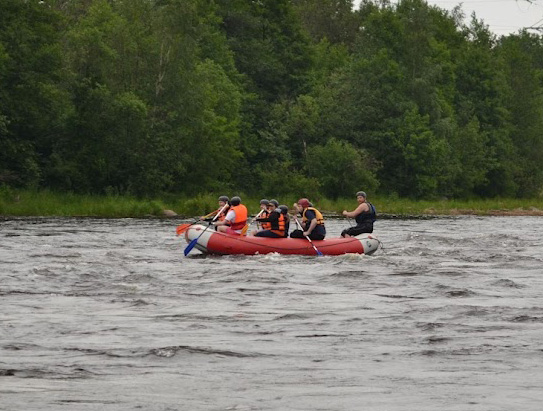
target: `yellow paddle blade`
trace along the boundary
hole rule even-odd
[[[248,230],[249,226],[250,225],[246,224],[241,231],[241,234],[239,235],[243,236],[246,235],[246,234]]]

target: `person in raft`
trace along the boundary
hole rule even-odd
[[[242,230],[245,226],[247,222],[248,213],[247,209],[245,205],[241,204],[241,198],[238,196],[233,196],[230,201],[230,208],[223,221],[217,221],[214,223],[218,232],[234,235],[240,235]]]
[[[281,238],[285,237],[285,216],[282,214],[281,209],[278,208],[279,204],[277,200],[273,199],[269,201],[268,208],[269,215],[265,218],[260,217],[256,220],[262,224],[263,229],[258,231],[254,235],[258,237]],[[269,228],[263,228],[269,226]]]
[[[284,205],[279,205],[278,209],[280,209],[282,214],[283,214],[285,221],[285,230],[284,237],[288,237],[289,230],[290,226],[290,218],[288,212],[288,206]]]
[[[345,210],[342,212],[343,216],[350,218],[354,218],[357,224],[356,226],[343,230],[341,234],[342,237],[349,237],[356,236],[363,233],[373,233],[373,225],[376,219],[376,209],[372,204],[366,201],[366,194],[363,190],[356,193],[358,205],[354,211],[349,212]]]
[[[219,213],[221,214],[217,217],[218,222],[219,221],[223,221],[228,211],[229,207],[227,207],[221,212],[224,206],[228,204],[229,203],[229,199],[228,197],[223,195],[218,198],[218,202],[219,208],[216,210],[210,213],[205,216],[200,217],[201,220],[206,221],[212,221],[215,216]]]
[[[266,199],[262,199],[260,202],[260,210],[258,214],[256,215],[262,218],[267,218],[269,215],[268,207],[269,203],[270,202]],[[264,230],[269,229],[270,227],[269,223],[262,223],[260,227]],[[255,234],[259,231],[258,229],[251,231],[251,235],[257,235]]]
[[[323,215],[315,208],[312,205],[307,198],[302,198],[296,203],[294,203],[295,210],[302,215],[302,222],[301,224],[303,231],[299,229],[293,231],[290,235],[291,238],[303,238],[308,237],[312,240],[324,240],[326,233]]]

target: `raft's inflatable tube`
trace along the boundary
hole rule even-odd
[[[229,255],[237,254],[248,255],[275,253],[299,255],[316,255],[315,250],[307,239],[279,238],[270,238],[250,236],[237,236],[216,232],[212,226],[206,230],[206,226],[200,225],[192,225],[185,233],[187,244],[198,237],[195,247],[203,253]],[[373,234],[362,234],[356,237],[344,238],[333,238],[312,242],[323,255],[339,255],[351,253],[371,255],[378,249],[380,242]]]

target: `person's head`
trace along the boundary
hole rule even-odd
[[[218,198],[219,206],[222,207],[223,207],[228,203],[229,199],[227,196],[221,196]]]
[[[302,198],[298,200],[297,204],[301,209],[305,209],[311,206],[311,205],[310,201],[306,198]]]
[[[239,196],[235,196],[231,198],[230,202],[232,206],[236,206],[241,204],[241,198]]]
[[[279,205],[278,208],[282,211],[280,212],[284,215],[288,214],[288,206],[284,205]]]
[[[273,199],[269,201],[268,208],[269,211],[273,211],[277,208],[279,204],[277,200]]]
[[[357,201],[360,203],[362,203],[366,201],[366,193],[364,191],[360,191],[356,193]]]
[[[260,199],[260,207],[262,210],[266,209],[269,203],[270,202],[266,199],[262,199],[261,201]]]

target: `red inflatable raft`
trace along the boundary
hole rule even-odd
[[[198,237],[196,248],[204,253],[228,255],[233,254],[249,255],[273,253],[303,255],[316,255],[316,251],[307,239],[279,238],[280,239],[249,236],[235,236],[217,232],[211,227],[206,230],[206,226],[200,225],[192,225],[185,233],[187,244]],[[351,253],[362,254],[372,254],[378,249],[380,242],[376,237],[370,234],[363,234],[357,237],[345,238],[333,238],[312,242],[323,255],[339,255]]]

